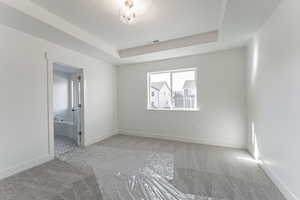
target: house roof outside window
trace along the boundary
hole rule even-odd
[[[196,88],[195,81],[193,80],[186,80],[183,86],[183,89],[195,89]]]
[[[151,87],[159,91],[163,88],[163,87],[165,84],[170,91],[170,87],[169,87],[167,82],[163,81],[164,82],[153,82],[151,83]]]

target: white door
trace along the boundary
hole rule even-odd
[[[73,130],[74,138],[79,146],[82,144],[82,97],[83,95],[81,94],[83,90],[82,89],[82,73],[74,73],[73,77],[72,75],[72,80],[71,84],[72,88],[72,105],[73,121],[74,127],[73,125]]]

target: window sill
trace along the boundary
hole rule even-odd
[[[168,111],[183,112],[195,112],[199,111],[199,108],[193,109],[169,109],[157,108],[159,109],[151,108],[147,108],[147,111]]]

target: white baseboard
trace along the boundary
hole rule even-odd
[[[4,169],[0,171],[0,180],[18,173],[23,171],[29,169],[47,162],[51,160],[49,155],[46,155],[29,161],[26,161],[15,166]]]
[[[88,146],[96,143],[106,139],[114,135],[118,134],[118,129],[114,129],[116,130],[110,131],[112,132],[104,135],[98,136],[100,137],[93,138],[89,140],[86,140],[85,145],[86,146]]]
[[[208,145],[216,146],[233,148],[238,149],[245,149],[247,148],[243,145],[234,144],[219,142],[214,142],[209,140],[203,139],[198,139],[186,137],[178,136],[172,136],[164,134],[154,133],[140,131],[121,129],[119,129],[118,132],[119,134],[133,136],[137,136],[151,138],[162,139],[176,141],[191,143],[194,143]]]
[[[277,187],[287,200],[299,200],[296,196],[288,187],[276,173],[266,164],[262,161],[260,165],[260,166],[267,175],[271,180]]]

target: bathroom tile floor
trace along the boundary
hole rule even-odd
[[[65,136],[55,135],[54,141],[55,145],[55,155],[56,157],[62,154],[75,150],[77,147],[77,145],[74,140],[71,139]]]

